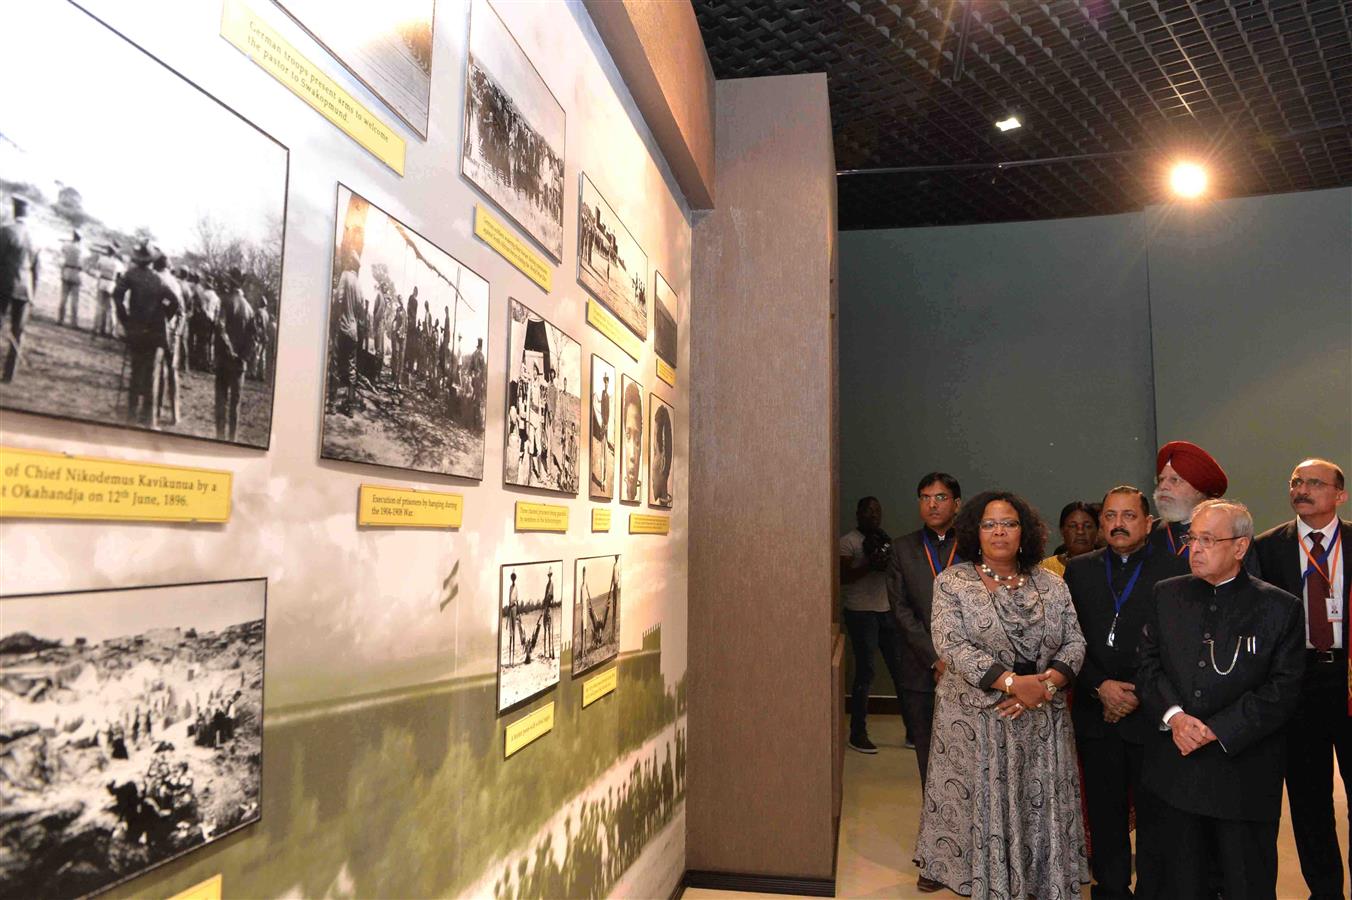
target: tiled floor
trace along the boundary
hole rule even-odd
[[[953,898],[953,893],[922,894],[916,890],[917,869],[911,861],[921,801],[920,783],[914,753],[903,748],[900,720],[894,716],[870,717],[870,735],[881,751],[873,757],[846,750],[844,797],[838,854],[837,896],[844,898],[938,898]],[[1278,897],[1282,900],[1300,900],[1308,895],[1299,869],[1288,814],[1284,814],[1279,840],[1279,862]],[[690,889],[682,895],[689,900],[729,900],[733,898],[777,898],[785,895],[759,894]],[[1335,809],[1343,849],[1348,847],[1347,800],[1339,779],[1335,778]],[[1090,897],[1087,886],[1082,896]]]

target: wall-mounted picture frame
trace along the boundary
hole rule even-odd
[[[504,447],[504,482],[509,485],[538,488],[575,495],[579,490],[581,418],[581,355],[579,342],[514,298],[509,299],[509,330],[506,432]]]
[[[582,172],[580,179],[578,246],[578,281],[625,324],[639,338],[646,341],[648,329],[648,259],[639,244],[586,174]]]
[[[649,467],[648,492],[648,504],[653,507],[668,509],[673,507],[674,483],[674,446],[675,416],[672,406],[653,392],[649,395],[650,417],[648,444]]]
[[[556,686],[560,677],[560,662],[564,641],[562,616],[564,591],[562,559],[505,565],[500,566],[498,689],[497,709],[500,714],[518,707]]]
[[[621,377],[622,386],[619,401],[620,453],[621,457],[619,490],[621,502],[629,504],[641,504],[643,499],[643,444],[645,421],[642,384],[626,374]]]
[[[621,558],[619,554],[580,558],[575,561],[574,597],[572,639],[572,676],[577,677],[617,657],[619,652],[621,604]]]

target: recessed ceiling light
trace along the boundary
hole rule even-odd
[[[1012,116],[995,122],[995,125],[1000,131],[1005,132],[1020,128],[1022,124],[1020,120],[1017,116]]]

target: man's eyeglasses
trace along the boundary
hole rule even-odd
[[[1183,544],[1197,546],[1204,550],[1208,550],[1214,547],[1216,543],[1220,542],[1238,540],[1238,536],[1219,538],[1210,535],[1190,533],[1182,537]]]
[[[943,503],[950,499],[950,495],[946,493],[936,493],[934,494],[922,494],[918,497],[922,502],[926,502],[930,501],[939,503]]]
[[[1308,488],[1311,490],[1319,490],[1325,487],[1332,487],[1332,483],[1319,479],[1314,478],[1308,479],[1297,477],[1293,477],[1289,483],[1290,489],[1297,492],[1303,488]]]
[[[999,528],[1006,531],[1012,531],[1021,527],[1021,523],[1016,520],[1000,520],[986,519],[980,521],[979,526],[982,531],[991,532]]]

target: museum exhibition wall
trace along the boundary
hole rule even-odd
[[[0,77],[13,86],[0,101],[0,223],[19,197],[37,266],[13,377],[0,384],[0,799],[0,895],[170,896],[218,876],[225,896],[669,896],[686,869],[687,589],[690,507],[692,211],[584,5],[443,0],[371,5],[368,17],[337,16],[319,0],[192,2],[45,1],[13,17]]]
[[[1337,456],[1352,446],[1352,407],[1332,399],[1352,381],[1352,189],[1333,190],[1155,206],[1127,215],[1005,224],[842,232],[841,237],[841,518],[849,523],[857,497],[874,493],[884,502],[885,526],[893,535],[915,528],[915,479],[938,467],[957,475],[967,495],[998,485],[1025,493],[1046,517],[1072,499],[1099,499],[1105,475],[1144,486],[1153,483],[1154,450],[1164,441],[1187,438],[1207,447],[1226,468],[1234,494],[1250,506],[1259,525],[1289,517],[1283,478],[1295,461],[1312,453]],[[942,404],[900,391],[887,403],[876,385],[909,385],[940,378]],[[1261,408],[1267,424],[1261,442],[1235,423],[1250,417]],[[1305,403],[1297,403],[1286,388],[1295,379],[1313,386]],[[977,436],[1000,433],[998,454]],[[891,685],[880,679],[874,693],[892,694]]]

